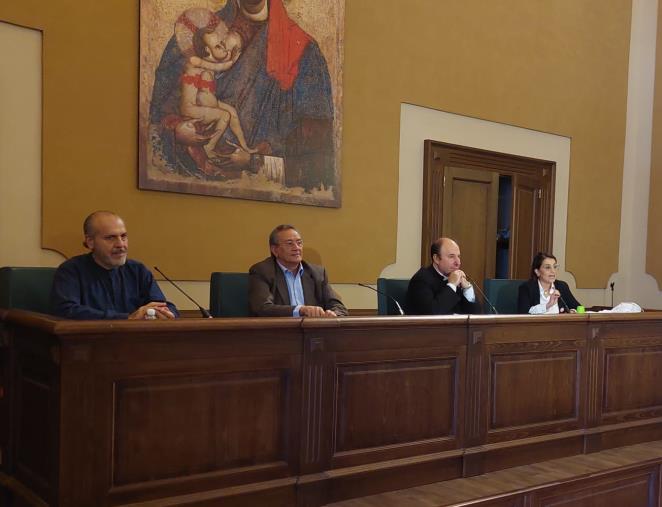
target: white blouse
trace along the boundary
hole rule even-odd
[[[529,314],[543,314],[547,313],[552,314],[556,314],[560,313],[559,309],[558,302],[556,303],[547,310],[547,306],[546,306],[550,299],[550,296],[546,294],[539,280],[538,283],[540,295],[540,304],[533,306],[531,306],[529,310]],[[551,290],[556,288],[552,285]]]

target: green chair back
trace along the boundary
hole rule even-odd
[[[50,296],[54,275],[57,268],[47,267],[1,267],[0,272],[0,307],[28,310],[47,314],[51,313],[50,302]]]
[[[527,280],[516,279],[485,279],[483,287],[485,294],[489,300],[494,306],[499,314],[517,314],[518,287]],[[495,313],[486,301],[484,307],[485,313]]]
[[[249,317],[248,298],[248,279],[249,275],[246,273],[222,272],[212,272],[210,282],[210,312],[213,317]]]
[[[400,315],[399,311],[391,298],[395,299],[404,310],[409,279],[398,279],[380,278],[377,280],[378,298],[378,315]]]

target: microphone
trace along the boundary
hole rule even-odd
[[[392,301],[394,302],[400,315],[404,317],[405,313],[402,308],[398,301],[392,296],[369,285],[361,283],[358,283],[359,286],[371,289],[379,294],[384,296],[388,298]]]
[[[563,306],[566,311],[566,313],[570,313],[570,309],[569,307],[561,295],[560,291],[558,291],[559,293],[559,299],[561,302]],[[552,289],[555,290],[559,290],[554,286],[552,284]]]
[[[490,308],[494,314],[498,315],[499,313],[496,309],[492,303],[487,297],[480,287],[474,280],[470,278],[465,274],[466,279],[471,283],[471,284],[477,288],[479,292],[487,303],[489,304]]]
[[[156,266],[153,268],[160,274],[170,283],[183,294],[192,302],[197,306],[201,313],[204,318],[214,318],[210,315],[209,311],[203,308],[190,296],[173,281],[167,276]]]
[[[611,306],[613,309],[614,305],[614,288],[615,282],[611,282],[610,284],[611,296]]]

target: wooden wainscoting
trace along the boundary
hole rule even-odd
[[[7,493],[5,503],[66,507],[115,506],[133,507],[280,506],[314,507],[401,489],[476,476],[476,481],[508,469],[662,439],[662,396],[659,389],[662,366],[662,313],[633,315],[370,317],[323,319],[180,319],[176,321],[73,322],[17,310],[0,311],[4,348],[2,369],[9,390],[1,436],[0,482]],[[557,497],[580,499],[593,494],[598,505],[602,494],[633,501],[624,505],[655,505],[659,460],[655,457],[593,475],[560,475],[556,489],[531,490],[524,501],[516,487],[484,505],[552,505]]]

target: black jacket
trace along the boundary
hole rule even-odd
[[[519,286],[518,293],[518,313],[523,314],[528,314],[531,307],[540,304],[540,291],[537,279],[531,279]],[[566,282],[555,280],[554,287],[562,294],[558,301],[559,309],[565,308],[566,313],[571,309],[575,309],[581,305],[573,296]]]
[[[464,296],[460,288],[456,291],[449,287],[447,280],[438,273],[432,265],[419,270],[410,280],[407,292],[406,313],[412,315],[440,315],[457,313],[464,314],[480,313],[480,304],[469,302]]]

